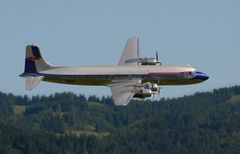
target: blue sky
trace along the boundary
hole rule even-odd
[[[109,95],[110,91],[105,87],[94,87],[63,85],[41,82],[36,89],[30,92],[24,90],[25,81],[17,76],[23,72],[24,63],[25,47],[28,44],[36,44],[40,46],[43,56],[51,63],[55,65],[67,65],[71,66],[90,65],[113,65],[118,63],[122,51],[128,37],[135,36],[140,38],[141,56],[154,56],[156,50],[158,50],[160,59],[164,65],[185,65],[189,64],[197,69],[206,73],[210,76],[209,80],[201,84],[189,86],[183,86],[163,87],[161,94],[162,97],[172,97],[181,96],[185,94],[191,94],[197,91],[209,91],[216,88],[240,84],[240,73],[239,69],[240,63],[240,1],[236,0],[204,0],[200,1],[184,0],[170,0],[166,1],[160,0],[153,0],[149,1],[137,0],[128,1],[126,0],[118,1],[102,0],[104,1],[91,0],[87,1],[79,0],[44,0],[40,1],[32,0],[9,0],[4,2],[0,2],[0,68],[1,72],[0,91],[24,95],[34,95],[41,94],[48,95],[56,92],[71,91],[75,93],[103,95]]]

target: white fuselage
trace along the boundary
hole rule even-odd
[[[199,80],[193,80],[194,74],[195,69],[191,67],[185,66],[152,66],[148,65],[142,66],[127,66],[122,65],[120,66],[93,66],[71,67],[59,67],[52,69],[44,71],[38,72],[44,76],[44,81],[52,82],[69,84],[84,85],[110,85],[113,81],[117,81],[134,80],[132,79],[140,80],[146,82],[153,82],[157,81],[161,85],[175,85],[188,84],[199,83]]]

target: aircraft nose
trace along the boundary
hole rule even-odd
[[[204,80],[204,81],[210,78],[209,77],[207,74],[206,74],[202,72],[196,72],[194,75],[196,76],[193,78],[197,79]]]

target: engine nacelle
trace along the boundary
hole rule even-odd
[[[143,58],[141,58],[140,63],[142,65],[157,65],[161,63],[156,59],[154,58],[145,57]]]
[[[153,92],[157,92],[159,90],[159,86],[157,84],[153,83],[151,89]]]
[[[159,86],[155,83],[146,82],[146,83],[143,84],[143,85],[145,89],[149,89],[153,92],[157,92],[159,90]]]
[[[139,98],[143,99],[147,97],[151,97],[153,93],[151,89],[143,89],[139,90],[136,94],[135,92],[135,95],[132,97]]]

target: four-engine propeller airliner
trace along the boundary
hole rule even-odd
[[[156,52],[156,58],[139,58],[139,39],[134,37],[128,39],[126,45],[119,62],[117,66],[92,66],[70,67],[58,67],[51,65],[45,61],[40,52],[39,47],[33,45],[29,45],[26,47],[25,68],[24,73],[19,76],[26,78],[26,90],[32,90],[41,81],[52,82],[57,83],[79,85],[107,86],[111,89],[112,95],[115,105],[127,105],[132,98],[142,98],[151,97],[160,91],[160,86],[167,85],[183,85],[199,83],[205,81],[210,77],[204,73],[200,72],[189,66],[163,66],[158,60],[158,56]]]

